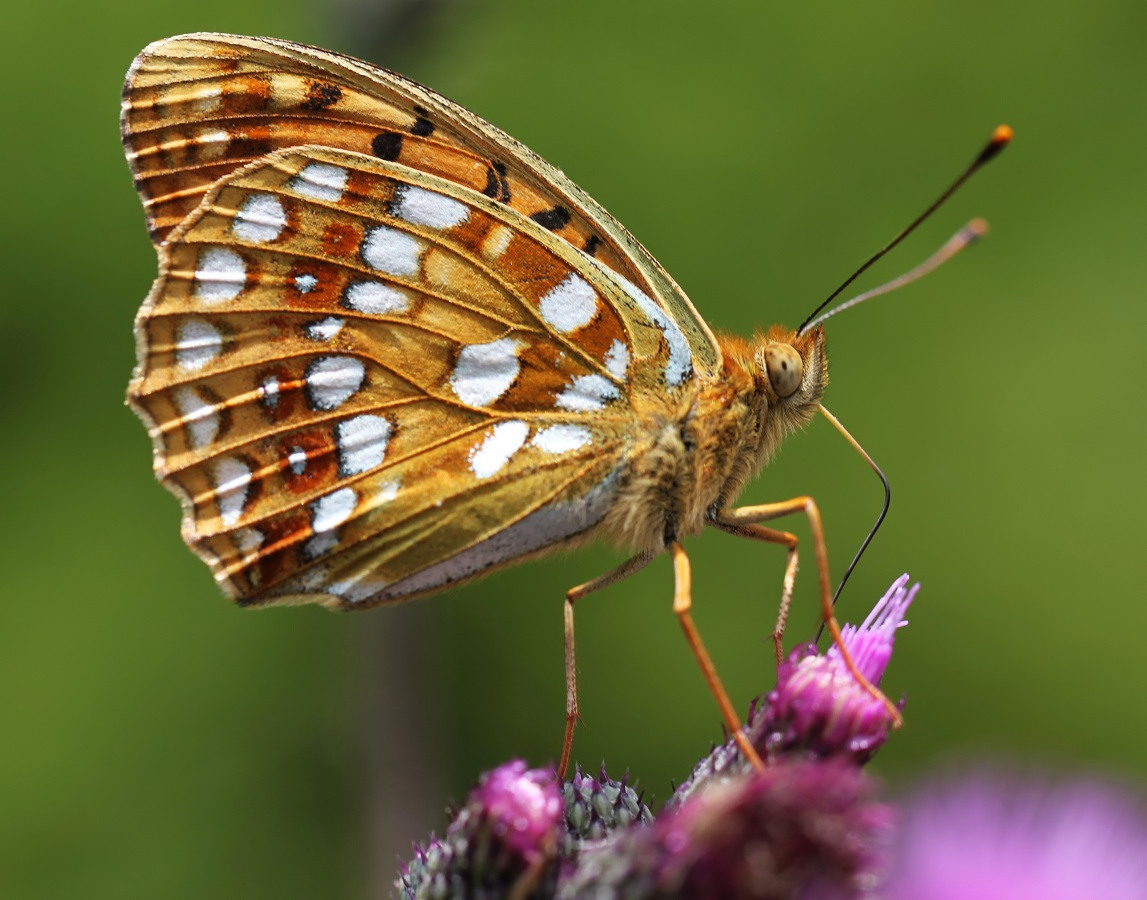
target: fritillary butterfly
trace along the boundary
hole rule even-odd
[[[128,72],[122,103],[123,142],[159,258],[159,275],[136,320],[138,363],[127,397],[153,437],[155,474],[183,501],[183,539],[207,563],[224,591],[244,606],[315,602],[348,611],[423,596],[554,548],[604,536],[635,554],[612,572],[569,592],[565,609],[567,700],[564,772],[577,713],[572,611],[575,600],[642,567],[657,553],[671,552],[677,580],[674,608],[733,733],[739,724],[691,620],[688,558],[679,542],[708,526],[788,547],[782,607],[787,608],[797,564],[796,538],[758,523],[804,510],[813,526],[825,619],[837,640],[820,516],[811,498],[737,509],[732,501],[788,433],[807,424],[819,410],[827,373],[823,330],[774,328],[755,341],[715,336],[668,274],[622,226],[555,168],[474,114],[404,77],[348,57],[281,40],[195,33],[146,47]]]

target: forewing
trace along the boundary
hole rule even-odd
[[[161,274],[137,320],[138,366],[128,397],[151,428],[157,474],[184,502],[184,536],[231,595],[250,603],[310,600],[359,606],[416,596],[591,530],[608,510],[625,455],[641,447],[634,403],[661,390],[688,361],[688,345],[677,326],[639,289],[504,204],[447,180],[378,158],[319,146],[275,152],[219,181],[160,249]]]
[[[247,163],[281,148],[314,144],[364,153],[451,181],[502,203],[623,276],[670,315],[688,344],[690,371],[680,377],[712,374],[720,370],[720,353],[711,331],[664,269],[615,219],[560,172],[512,138],[464,108],[399,75],[341,55],[283,41],[218,34],[194,34],[160,41],[146,48],[128,72],[122,107],[122,136],[137,188],[144,202],[153,241],[159,246],[219,179]]]

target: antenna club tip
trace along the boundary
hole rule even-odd
[[[1013,138],[1014,132],[1010,126],[1000,124],[993,132],[991,139],[980,153],[972,168],[977,168],[992,159],[1002,151]]]
[[[964,230],[972,240],[977,240],[989,234],[990,228],[988,221],[983,218],[977,217],[968,222],[965,226]]]

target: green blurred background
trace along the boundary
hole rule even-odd
[[[135,54],[152,39],[197,29],[267,34],[326,46],[399,69],[484,115],[558,165],[617,215],[668,267],[714,327],[745,333],[778,320],[793,326],[857,264],[920,210],[1003,120],[1016,127],[1015,144],[864,283],[869,286],[913,266],[974,214],[992,220],[991,238],[926,281],[834,320],[828,329],[833,380],[826,402],[884,467],[895,489],[891,515],[842,602],[844,617],[859,617],[902,570],[925,583],[885,685],[909,696],[907,723],[873,766],[894,788],[950,761],[1007,755],[1042,765],[1144,778],[1143,360],[1147,153],[1147,7],[1141,2],[1038,3],[615,3],[326,4],[200,0],[181,3],[22,4],[9,12],[0,88],[5,113],[0,344],[3,602],[0,606],[0,894],[6,897],[382,896],[398,855],[443,817],[480,771],[515,754],[541,765],[558,753],[562,723],[561,592],[617,561],[605,548],[524,567],[430,601],[358,617],[310,609],[247,613],[228,605],[179,539],[177,503],[151,479],[149,441],[121,400],[134,358],[130,322],[156,271],[116,132],[121,78]],[[631,770],[658,803],[720,732],[718,716],[670,612],[671,571],[666,559],[578,608],[583,717],[574,750],[583,764]],[[769,642],[784,554],[713,533],[692,541],[698,621],[739,708],[771,682]],[[837,573],[879,509],[880,486],[834,430],[816,421],[745,494],[756,502],[810,492],[821,501]],[[807,635],[816,617],[811,558],[798,590],[791,635]]]

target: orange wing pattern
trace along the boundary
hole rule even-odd
[[[648,440],[635,409],[667,401],[721,364],[716,342],[684,296],[641,245],[559,172],[483,120],[411,81],[348,58],[281,41],[194,34],[151,45],[128,74],[123,107],[124,142],[160,259],[160,275],[137,319],[138,366],[128,396],[152,434],[157,475],[184,502],[184,537],[230,595],[247,604],[318,601],[353,608],[417,596],[591,532],[610,509],[627,458]]]
[[[231,594],[259,602],[325,593],[331,603],[379,602],[429,591],[588,530],[605,515],[622,458],[640,442],[629,401],[633,392],[660,391],[684,339],[632,285],[502,204],[453,183],[360,154],[313,147],[277,152],[219,182],[164,246],[167,260],[137,323],[141,363],[129,397],[152,429],[158,475],[185,500],[185,537]]]
[[[688,339],[694,368],[703,376],[720,370],[720,353],[713,334],[678,286],[653,257],[606,211],[555,168],[514,139],[457,104],[400,75],[339,54],[280,40],[205,33],[165,39],[147,47],[131,67],[125,85],[122,118],[123,140],[138,191],[144,201],[153,240],[159,245],[198,203],[212,184],[236,168],[281,148],[311,144],[356,151],[445,178],[505,204],[621,274],[665,309]]]

